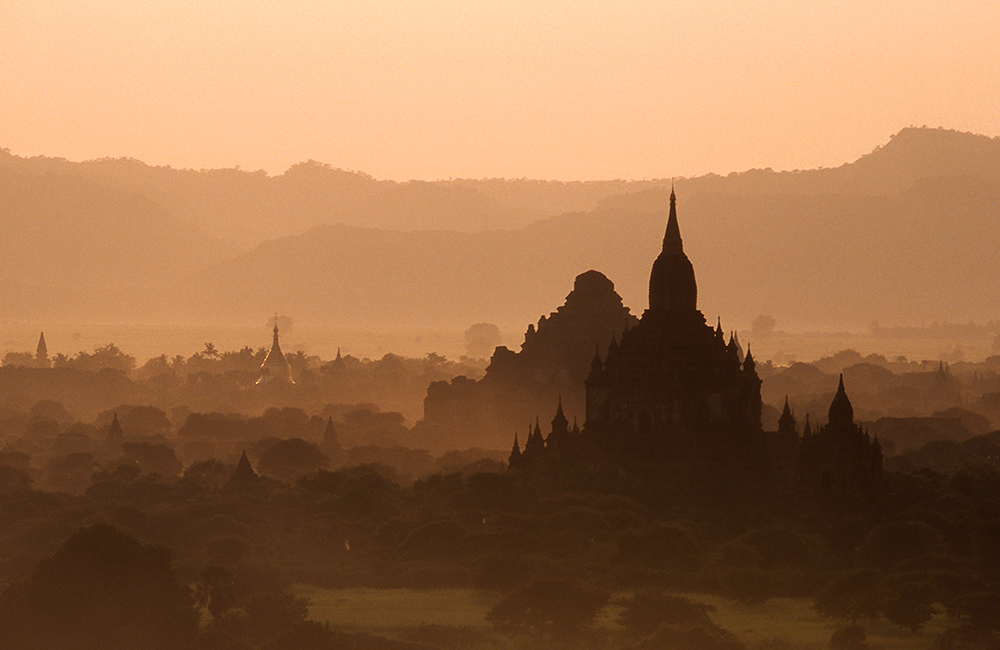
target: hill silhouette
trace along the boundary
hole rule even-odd
[[[3,287],[0,309],[14,317],[51,317],[51,313],[78,316],[138,307],[149,299],[148,286],[169,284],[231,254],[232,250],[141,194],[113,189],[81,177],[48,173],[26,174],[0,165],[0,212],[4,224],[0,240],[0,283]]]
[[[48,174],[79,178],[119,191],[142,195],[165,211],[195,225],[210,234],[246,250],[262,241],[302,232],[314,226],[336,223],[401,230],[434,229],[473,231],[516,228],[546,217],[570,211],[594,209],[600,200],[617,193],[661,186],[669,181],[602,181],[568,182],[496,179],[400,182],[374,179],[367,174],[339,169],[314,161],[300,162],[279,175],[233,169],[193,170],[151,166],[133,159],[102,159],[80,162],[44,157],[22,158],[0,150],[0,167],[33,176]]]
[[[877,319],[884,324],[966,319],[989,321],[1000,295],[993,269],[994,243],[1000,236],[1000,188],[970,178],[929,179],[896,196],[827,195],[731,196],[703,193],[687,198],[679,182],[681,229],[698,278],[702,311],[746,327],[758,313],[769,313],[784,323],[860,328]],[[665,214],[620,208],[559,216],[510,232],[464,233],[437,231],[406,233],[339,226],[318,227],[304,234],[272,241],[196,276],[184,303],[209,314],[224,310],[236,317],[248,317],[264,304],[279,303],[309,319],[330,319],[359,325],[436,323],[459,326],[480,320],[516,324],[530,321],[559,303],[571,278],[592,267],[611,277],[634,313],[645,309],[649,267],[659,248]],[[209,287],[234,287],[221,301]]]
[[[146,246],[149,267],[172,279],[184,268],[188,274],[142,304],[140,311],[184,319],[254,318],[275,308],[304,320],[371,326],[417,324],[461,327],[482,320],[521,326],[559,303],[576,274],[594,267],[610,277],[633,312],[644,310],[649,268],[662,236],[669,181],[570,183],[499,179],[396,183],[308,161],[272,178],[262,172],[169,170],[127,160],[69,163],[55,159],[26,159],[6,154],[0,168],[18,168],[30,196],[52,191],[40,180],[55,170],[79,172],[78,184],[106,197],[129,197],[171,227],[158,236],[177,243],[171,254]],[[700,308],[711,318],[721,314],[725,323],[746,327],[755,315],[768,312],[784,326],[861,327],[876,319],[884,325],[952,320],[991,320],[1000,294],[995,278],[994,248],[1000,231],[1000,139],[939,129],[909,128],[859,160],[831,169],[779,172],[760,170],[676,180],[682,235],[698,276]],[[199,223],[215,219],[216,230],[244,228],[243,247],[264,231],[279,234],[232,257],[205,253],[207,239],[180,218]],[[35,274],[26,261],[17,280],[55,286],[72,265]],[[60,284],[91,293],[101,277],[90,275]],[[80,248],[93,256],[129,247],[94,241]],[[41,242],[28,233],[12,237],[20,248],[36,249]],[[139,281],[151,273],[126,268],[121,279]],[[177,252],[192,243],[190,255]]]

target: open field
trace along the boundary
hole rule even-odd
[[[360,588],[331,590],[308,586],[299,586],[296,591],[311,599],[310,617],[339,627],[362,630],[382,630],[434,625],[457,627],[486,627],[485,615],[499,598],[496,594],[466,589],[438,589],[424,590],[402,589],[374,589]]]
[[[378,633],[430,625],[487,629],[486,615],[499,596],[491,593],[465,589],[341,589],[333,590],[301,585],[296,590],[311,599],[310,617],[337,627]],[[711,616],[717,624],[733,633],[750,648],[786,648],[790,650],[820,650],[828,647],[830,635],[846,622],[821,618],[812,608],[809,599],[772,599],[760,604],[748,605],[705,594],[681,594],[688,599],[713,605],[716,609]],[[860,621],[868,636],[868,647],[872,650],[931,650],[935,637],[946,628],[946,620],[938,616],[916,635],[884,621]],[[597,626],[611,630],[616,628],[616,606],[609,605],[598,619]]]

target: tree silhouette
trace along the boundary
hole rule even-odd
[[[313,473],[329,465],[329,459],[322,453],[317,445],[298,438],[291,438],[277,442],[262,453],[258,465],[258,471],[284,482],[292,483],[299,477]]]
[[[823,616],[848,619],[853,622],[860,618],[873,618],[879,615],[884,598],[882,573],[872,569],[857,569],[840,574],[833,578],[817,595],[814,602],[814,608]]]
[[[552,580],[535,582],[504,597],[488,613],[487,620],[506,633],[533,633],[545,637],[564,637],[577,635],[593,622],[599,610],[607,601],[608,594],[565,580]]]
[[[41,562],[28,581],[10,586],[0,596],[0,648],[28,650],[53,648],[122,650],[137,648],[163,650],[190,647],[198,631],[198,621],[190,591],[178,582],[170,563],[170,553],[166,548],[145,544],[108,525],[99,524],[81,530],[70,538],[52,557]]]
[[[236,595],[234,591],[232,576],[225,568],[213,565],[206,568],[199,575],[199,579],[195,589],[195,601],[198,606],[207,609],[212,616],[214,620],[218,620],[222,613],[233,607],[236,603]]]

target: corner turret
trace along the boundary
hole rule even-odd
[[[791,411],[787,395],[786,396],[783,410],[778,422],[778,432],[781,434],[787,434],[796,435],[796,421]]]
[[[517,433],[515,431],[515,437],[511,453],[508,458],[508,467],[515,468],[521,463],[522,456]]]

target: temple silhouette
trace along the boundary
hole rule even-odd
[[[504,346],[496,348],[484,377],[478,382],[461,375],[450,382],[441,381],[430,384],[424,403],[424,418],[416,425],[415,434],[445,447],[476,446],[495,448],[508,445],[510,434],[540,413],[547,411],[558,401],[574,419],[582,420],[586,413],[584,383],[590,370],[595,349],[606,346],[626,329],[638,323],[615,290],[613,282],[600,272],[591,270],[577,276],[564,304],[534,324],[528,325],[520,351],[516,353]]]
[[[661,252],[653,263],[649,283],[649,307],[638,322],[622,331],[620,341],[613,337],[603,357],[598,348],[585,381],[585,423],[583,429],[569,425],[560,399],[548,436],[543,436],[539,420],[528,431],[523,450],[516,435],[509,461],[510,469],[531,475],[541,472],[557,472],[583,464],[612,464],[632,477],[654,485],[724,485],[730,489],[781,491],[810,491],[845,497],[866,497],[876,494],[882,481],[882,450],[853,419],[853,411],[842,380],[829,410],[829,424],[812,430],[808,425],[801,439],[786,401],[778,432],[764,432],[761,421],[761,383],[750,348],[743,359],[734,333],[727,342],[720,321],[713,329],[697,307],[697,287],[693,265],[684,252],[677,215],[676,196],[671,190],[668,219]]]
[[[259,377],[255,383],[259,385],[274,383],[294,384],[291,371],[291,367],[280,348],[279,333],[276,315],[274,324],[272,346],[261,365]]]
[[[750,351],[741,363],[734,338],[727,344],[720,324],[712,328],[697,307],[697,288],[693,266],[683,250],[676,210],[676,196],[671,192],[670,210],[661,253],[653,264],[649,284],[649,306],[637,325],[623,333],[620,343],[610,346],[603,361],[596,355],[586,383],[586,435],[593,438],[601,452],[631,466],[668,461],[681,463],[697,459],[725,460],[759,458],[764,456],[765,443],[761,423],[761,383]]]

